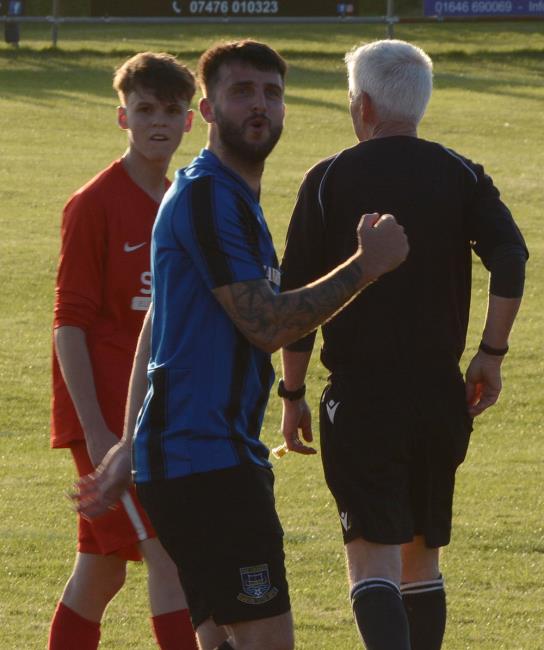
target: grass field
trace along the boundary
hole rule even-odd
[[[168,50],[193,66],[202,50],[218,38],[252,35],[277,47],[291,63],[287,94],[288,114],[285,135],[269,161],[264,180],[264,207],[280,254],[293,200],[304,171],[317,160],[354,142],[347,112],[342,54],[357,42],[383,37],[383,27],[338,27],[333,39],[330,27],[286,26],[236,28],[224,26],[63,28],[59,50],[48,49],[49,35],[45,28],[24,26],[21,50],[0,49],[0,255],[2,272],[0,374],[0,650],[44,649],[50,618],[74,559],[75,521],[64,495],[74,478],[67,452],[48,450],[48,424],[51,315],[61,207],[70,193],[124,150],[124,136],[115,128],[115,99],[110,88],[112,67],[127,56],[142,49]],[[487,166],[525,234],[531,252],[525,301],[511,341],[511,351],[504,365],[504,394],[500,403],[477,422],[467,461],[459,473],[452,544],[443,554],[443,569],[448,584],[449,614],[445,650],[535,650],[544,649],[544,497],[544,400],[543,396],[544,238],[541,227],[544,165],[544,23],[456,25],[398,26],[395,35],[425,47],[435,61],[435,93],[419,134],[438,141]],[[322,482],[319,458],[286,457],[276,464],[277,501],[286,534],[286,550],[299,649],[345,650],[360,647],[349,610],[340,533],[334,506]],[[144,568],[133,565],[125,589],[111,605],[103,626],[102,649],[153,649],[148,622]],[[485,308],[486,280],[477,261],[468,355],[475,350]],[[174,160],[177,167],[186,163],[204,144],[205,130],[199,119]],[[279,443],[279,400],[272,397],[263,433],[268,444]],[[310,370],[309,396],[315,410],[325,374],[316,357]]]

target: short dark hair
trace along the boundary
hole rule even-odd
[[[205,95],[211,93],[218,79],[220,65],[236,62],[246,64],[263,71],[278,71],[283,81],[287,71],[287,65],[284,59],[274,49],[263,43],[247,39],[245,40],[219,43],[213,46],[203,53],[199,60],[197,74],[199,82]]]
[[[131,57],[116,69],[113,80],[113,87],[117,92],[122,100],[125,100],[128,94],[138,88],[143,88],[152,92],[161,101],[169,101],[183,99],[190,103],[195,93],[196,83],[193,73],[184,65],[177,61],[175,57],[166,53],[142,52]]]

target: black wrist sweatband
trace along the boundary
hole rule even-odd
[[[504,348],[495,348],[486,344],[482,341],[479,345],[479,349],[485,353],[494,356],[503,356],[507,353],[509,349],[508,345]]]
[[[306,385],[304,384],[300,388],[291,391],[285,388],[284,380],[280,378],[278,385],[277,394],[281,397],[289,400],[290,401],[295,401],[300,399],[305,396],[306,390]]]

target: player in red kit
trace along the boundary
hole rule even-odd
[[[138,335],[151,298],[150,255],[151,232],[158,207],[169,184],[165,176],[171,159],[193,119],[189,106],[196,88],[192,73],[168,54],[141,53],[129,59],[115,73],[114,82],[121,104],[118,110],[118,125],[127,132],[129,144],[124,156],[112,164],[71,196],[63,213],[62,240],[55,297],[52,420],[52,447],[70,448],[80,477],[92,472],[122,433],[127,389]],[[49,650],[95,650],[100,640],[100,623],[106,607],[124,583],[127,560],[145,560],[148,570],[148,587],[153,628],[159,647],[170,650],[196,649],[196,643],[176,569],[156,537],[147,517],[131,489],[124,494],[115,509],[91,522],[79,516],[76,563],[53,617],[49,639]]]

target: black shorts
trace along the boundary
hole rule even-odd
[[[323,394],[320,407],[320,428],[323,464],[327,483],[337,503],[345,543],[359,537],[380,544],[400,544],[410,542],[415,535],[423,535],[428,547],[444,546],[450,542],[453,495],[456,469],[465,457],[473,424],[466,407],[464,383],[459,370],[428,378],[422,395],[417,395],[421,384],[407,379],[403,386],[370,381],[366,384],[346,376],[332,377]]]
[[[219,625],[268,618],[291,610],[284,563],[283,532],[275,507],[273,488],[274,478],[271,470],[253,465],[243,466],[197,474],[181,478],[137,484],[137,493],[151,520],[161,542],[176,564],[187,599],[194,629],[210,617]]]

